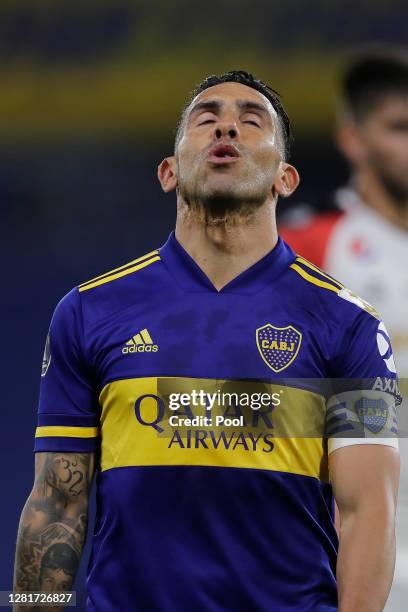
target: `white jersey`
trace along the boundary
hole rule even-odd
[[[339,206],[345,213],[339,217],[326,248],[324,267],[334,276],[342,279],[349,288],[360,295],[369,302],[373,303],[385,321],[391,338],[398,373],[401,378],[408,377],[408,232],[392,224],[378,213],[367,206],[360,200],[355,192],[349,189],[340,189],[335,196]]]

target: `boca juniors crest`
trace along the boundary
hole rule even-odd
[[[358,417],[363,426],[373,433],[377,434],[384,428],[388,420],[389,410],[387,403],[382,399],[372,399],[364,397],[355,402],[355,409]]]
[[[302,340],[302,334],[291,325],[281,328],[268,323],[256,330],[256,340],[259,352],[267,365],[275,372],[280,372],[289,366],[295,359],[299,351]]]

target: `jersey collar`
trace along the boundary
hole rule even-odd
[[[292,249],[280,238],[274,248],[263,257],[233,279],[219,291],[214,286],[210,280],[193,259],[176,239],[174,231],[172,231],[166,242],[160,249],[160,256],[169,273],[183,289],[190,291],[197,291],[219,293],[229,293],[252,294],[271,284],[295,259],[295,255]]]

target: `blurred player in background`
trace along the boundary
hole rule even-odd
[[[337,121],[336,140],[338,147],[351,165],[350,183],[334,192],[334,204],[328,212],[311,216],[307,211],[302,215],[301,209],[296,210],[295,223],[290,223],[290,216],[282,221],[280,233],[295,251],[344,281],[353,290],[375,305],[386,321],[394,349],[396,363],[403,388],[408,376],[408,55],[405,50],[390,52],[371,52],[358,56],[348,66],[343,75]],[[399,589],[404,584],[408,596],[408,474],[407,468],[408,448],[407,439],[400,439],[402,466],[397,533],[398,550],[395,582]]]

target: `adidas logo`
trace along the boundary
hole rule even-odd
[[[157,352],[159,348],[157,344],[154,344],[152,339],[147,329],[145,328],[135,335],[128,341],[122,349],[122,353],[125,354],[140,352]]]

